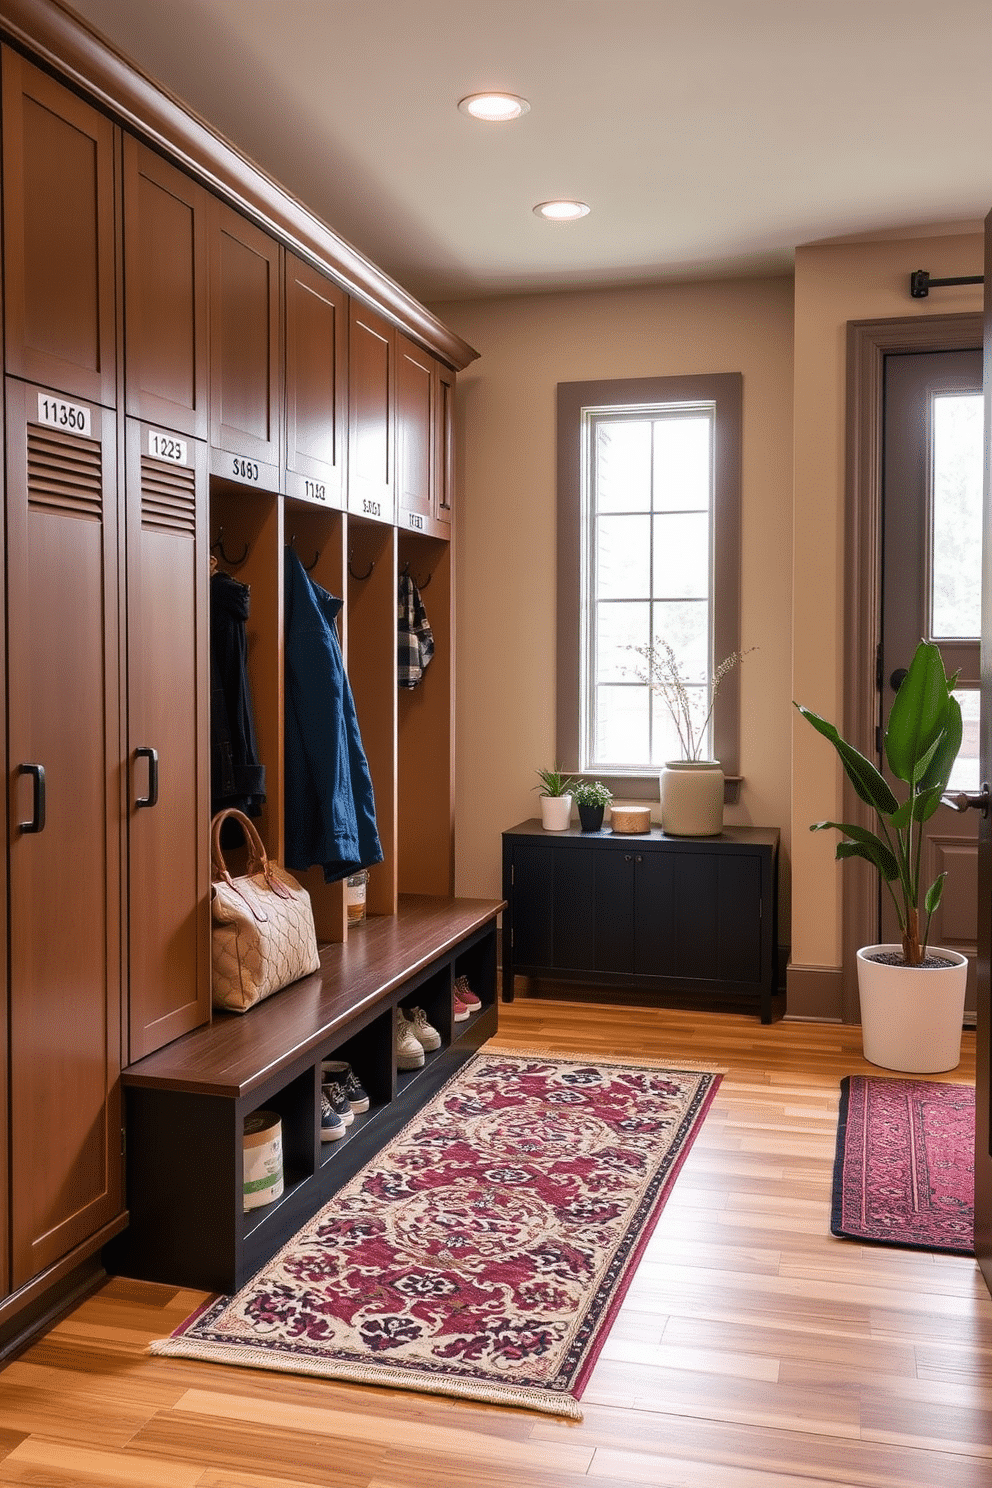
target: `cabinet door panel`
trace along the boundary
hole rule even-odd
[[[286,371],[287,427],[287,494],[337,507],[343,505],[347,444],[348,342],[348,302],[346,293],[306,263],[287,252],[286,261],[287,366]]]
[[[16,1289],[114,1218],[121,1208],[120,1035],[121,804],[115,418],[93,405],[89,437],[41,425],[38,390],[7,380],[7,574],[9,609],[10,891],[11,1177],[12,1282]],[[44,767],[46,810],[43,830],[25,830],[20,823],[39,825],[38,798],[24,765]]]
[[[719,870],[720,859],[716,855],[687,853],[680,859],[673,883],[673,931],[670,975],[695,979],[717,979],[720,975],[721,953],[720,939]]]
[[[558,852],[553,860],[553,918],[554,922],[553,963],[556,968],[580,970],[595,966],[597,900],[596,895],[596,858],[594,852],[586,850]]]
[[[595,866],[595,958],[591,966],[598,971],[628,973],[634,970],[635,934],[634,886],[635,880],[635,854],[612,850],[589,849],[589,854]],[[637,864],[636,873],[642,872]]]
[[[741,855],[720,858],[717,898],[719,906],[718,942],[720,975],[724,980],[755,984],[767,981],[772,968],[762,966],[762,919],[764,911],[761,888],[761,860],[756,856]]]
[[[115,127],[102,115],[11,50],[3,48],[4,277],[6,317],[6,371],[107,406],[116,403],[116,317],[115,294],[116,227],[114,175]]]
[[[435,365],[432,357],[403,336],[398,336],[396,361],[397,469],[397,495],[401,526],[408,526],[411,513],[428,520],[432,517],[436,450],[435,435]]]
[[[132,1062],[210,1019],[209,905],[209,722],[206,543],[207,461],[205,445],[165,438],[164,449],[179,448],[186,456],[184,463],[153,458],[148,449],[163,448],[161,432],[129,420],[127,428],[128,597],[129,920],[129,1057]]]
[[[434,493],[434,514],[435,520],[450,527],[453,512],[455,472],[455,442],[454,425],[455,373],[438,363],[436,370],[435,414],[436,420],[436,447]]]
[[[548,967],[553,964],[552,945],[552,882],[553,858],[551,850],[538,847],[516,847],[513,857],[513,956],[517,964]]]
[[[374,519],[392,523],[395,515],[395,328],[381,316],[352,300],[350,310],[349,341],[349,511]]]
[[[207,284],[208,274],[207,193],[202,187],[127,135],[124,141],[124,272],[126,315],[125,379],[127,412],[187,435],[206,439],[209,433]]]
[[[282,360],[279,335],[280,317],[280,249],[277,242],[228,206],[215,200],[212,205],[210,300],[211,344],[211,443],[214,448],[269,468],[253,478],[266,489],[273,489],[271,471],[275,470],[277,490],[280,459],[280,396]],[[214,466],[217,474],[228,474],[227,469]]]
[[[681,896],[676,887],[677,878],[681,873],[685,860],[668,853],[643,852],[636,866],[634,898],[634,971],[640,974],[665,977],[679,974],[678,935],[677,923]]]

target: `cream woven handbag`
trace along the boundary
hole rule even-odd
[[[212,889],[212,996],[215,1007],[242,1013],[286,985],[317,970],[319,959],[310,896],[293,877],[268,860],[262,840],[251,821],[238,810],[228,809],[216,814],[211,825]],[[243,829],[250,853],[245,877],[232,878],[226,866],[220,842],[221,825],[227,818],[235,818]]]

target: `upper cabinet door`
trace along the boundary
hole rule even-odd
[[[455,452],[454,411],[456,374],[447,367],[437,362],[436,366],[435,419],[435,445],[434,518],[446,528],[449,536],[453,513],[455,474]]]
[[[106,406],[116,406],[116,305],[115,125],[11,50],[2,49],[3,111],[4,277],[6,312],[6,372]]]
[[[208,318],[208,196],[204,188],[131,137],[124,137],[124,218],[125,392],[127,413],[205,441],[209,435]]]
[[[395,517],[395,460],[396,330],[383,316],[353,300],[350,309],[349,342],[349,447],[348,512],[393,524]]]
[[[348,339],[348,298],[345,292],[308,264],[286,252],[286,344],[287,494],[334,507],[343,506],[347,447]]]
[[[433,513],[433,490],[436,456],[436,447],[433,435],[435,399],[435,363],[431,355],[400,334],[397,338],[396,369],[397,493],[400,526],[423,531],[429,530]]]
[[[280,486],[281,434],[280,245],[254,224],[218,200],[211,199],[210,347],[212,473],[240,483],[278,491]]]

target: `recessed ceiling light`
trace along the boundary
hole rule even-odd
[[[507,93],[486,92],[469,95],[461,99],[458,104],[459,110],[475,118],[490,122],[504,122],[518,118],[530,110],[530,103],[523,98]]]
[[[575,220],[589,214],[591,208],[583,202],[575,200],[553,200],[536,204],[532,210],[535,214],[554,221],[568,221]]]

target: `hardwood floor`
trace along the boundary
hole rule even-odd
[[[668,1203],[584,1396],[582,1423],[436,1397],[148,1356],[147,1341],[171,1330],[203,1299],[201,1294],[116,1278],[0,1374],[0,1483],[173,1488],[412,1488],[556,1488],[583,1482],[594,1488],[839,1488],[979,1488],[992,1482],[992,1302],[974,1263],[966,1259],[860,1246],[829,1236],[829,1202],[840,1076],[865,1070],[858,1029],[780,1022],[763,1028],[752,1016],[619,1008],[521,998],[502,1009],[499,1043],[702,1061],[727,1068],[723,1084]],[[963,1065],[944,1079],[974,1079],[974,1034],[967,1034]]]

